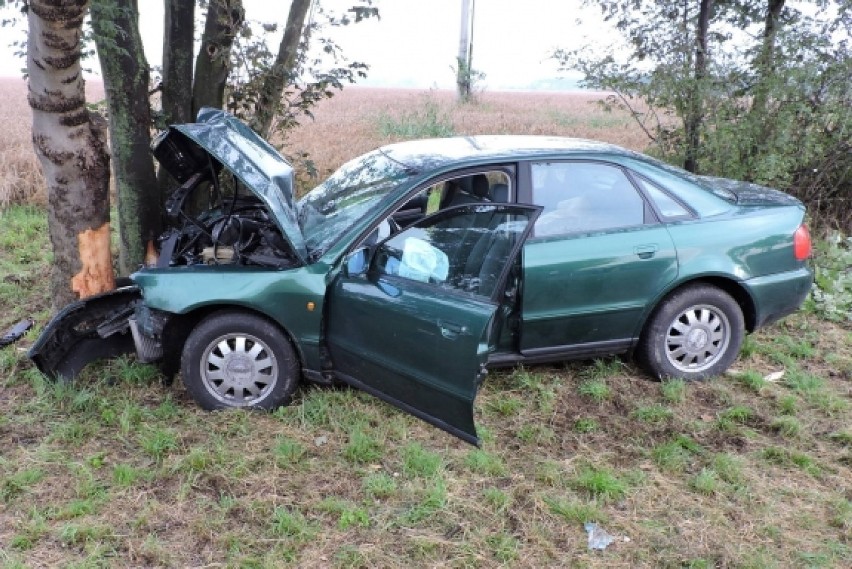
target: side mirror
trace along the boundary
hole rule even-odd
[[[345,276],[350,277],[360,276],[366,274],[369,268],[370,260],[370,249],[366,247],[362,247],[357,249],[349,254],[345,259],[343,269]]]

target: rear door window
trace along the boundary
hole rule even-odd
[[[636,226],[645,223],[645,201],[622,169],[615,166],[596,162],[546,162],[531,164],[533,203],[545,208],[534,228],[536,237],[580,232],[601,231]]]

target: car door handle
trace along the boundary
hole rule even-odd
[[[466,326],[448,322],[439,321],[438,325],[441,331],[442,336],[447,339],[455,339],[460,336],[465,334],[469,331]]]
[[[644,245],[641,245],[634,247],[634,253],[641,259],[650,259],[654,256],[658,249],[657,245],[653,244],[648,244]]]

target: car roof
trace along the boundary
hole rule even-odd
[[[522,135],[487,135],[417,140],[397,143],[382,147],[380,151],[395,160],[417,170],[437,168],[443,165],[468,161],[477,161],[509,159],[511,160],[560,155],[598,153],[609,155],[629,156],[636,158],[642,155],[615,145],[591,140],[562,137]]]

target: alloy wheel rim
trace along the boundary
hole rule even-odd
[[[204,351],[200,364],[201,377],[204,385],[208,392],[219,401],[233,407],[247,407],[255,405],[268,396],[278,382],[279,370],[278,363],[273,353],[265,343],[256,337],[248,334],[230,333],[219,337],[212,341]]]
[[[705,371],[714,365],[726,351],[730,341],[730,326],[727,316],[716,307],[709,305],[696,305],[684,310],[671,322],[666,333],[665,344],[665,353],[670,364],[679,371],[693,373]]]

